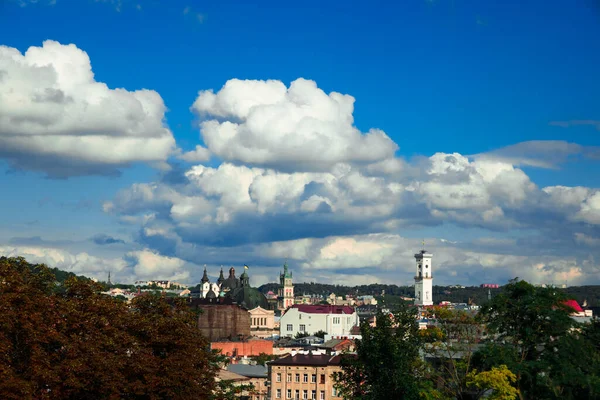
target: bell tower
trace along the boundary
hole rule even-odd
[[[414,304],[418,306],[424,306],[433,305],[432,292],[433,281],[432,270],[432,254],[423,249],[418,253],[415,254],[416,264],[417,268],[415,278],[415,300]]]
[[[284,271],[280,275],[280,284],[278,296],[278,310],[284,311],[290,306],[294,305],[294,288],[292,282],[292,273],[288,270],[287,261],[284,264]]]

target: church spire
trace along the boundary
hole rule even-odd
[[[206,267],[205,265],[204,269],[203,278],[202,276],[201,282],[204,283],[209,282],[209,277],[208,279]]]
[[[225,279],[223,274],[223,270],[222,266],[221,266],[219,278],[217,280],[218,285],[220,286]]]

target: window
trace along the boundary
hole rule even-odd
[[[293,331],[293,324],[287,324],[287,331],[289,332]]]
[[[303,377],[303,381],[304,383],[308,383],[308,374],[304,374]]]
[[[300,392],[299,390],[295,390],[295,399],[299,400],[300,398]]]
[[[337,389],[334,386],[332,389],[332,395],[333,397],[337,397],[338,395]]]
[[[316,375],[317,374],[312,374],[311,379],[311,383],[315,383],[317,382]]]
[[[325,400],[325,391],[320,391],[320,400]]]
[[[300,382],[300,374],[295,374],[295,382]]]
[[[277,373],[276,378],[276,382],[281,382],[281,373]]]
[[[289,372],[287,375],[287,382],[291,382],[292,380],[292,376]]]
[[[288,399],[291,399],[292,397],[292,393],[291,389],[289,389],[287,390],[287,394],[286,398]]]
[[[339,324],[340,322],[340,317],[333,317],[333,324]]]
[[[303,399],[306,400],[308,399],[308,392],[307,390],[303,390]]]
[[[320,377],[320,382],[321,384],[325,384],[325,374],[321,374]]]
[[[312,390],[311,397],[312,400],[316,400],[316,390]]]
[[[276,398],[281,398],[281,389],[277,389],[276,392]]]
[[[305,326],[304,324],[300,324],[299,327],[300,332],[305,332],[306,330]]]

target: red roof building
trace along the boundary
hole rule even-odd
[[[296,308],[300,312],[312,314],[345,314],[350,315],[355,313],[354,307],[348,306],[324,305],[295,304],[291,308]]]

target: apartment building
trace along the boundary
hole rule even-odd
[[[322,305],[301,305],[297,304],[287,309],[287,310],[280,320],[280,337],[292,337],[299,333],[307,333],[311,336],[320,331],[333,335],[346,336],[351,334],[353,327],[359,325],[359,320],[355,308],[348,306]]]
[[[305,352],[294,352],[284,357],[268,363],[269,375],[270,398],[274,400],[280,399],[285,400],[337,400],[341,398],[334,386],[333,373],[341,371],[340,356],[331,356],[322,351],[307,351]]]

